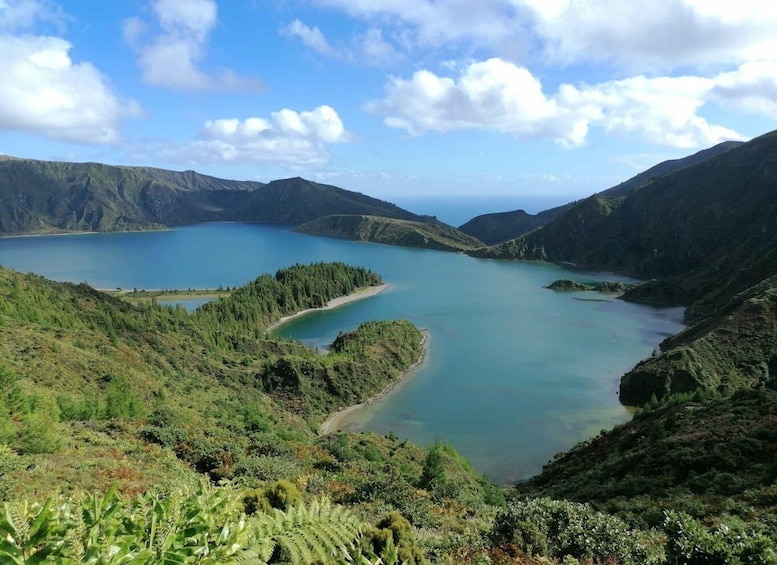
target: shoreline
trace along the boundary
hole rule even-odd
[[[270,332],[285,323],[293,319],[315,312],[331,310],[359,300],[378,295],[388,288],[389,284],[385,283],[381,285],[363,288],[356,291],[348,295],[336,298],[329,301],[325,306],[317,308],[310,308],[282,318],[268,326],[265,331]]]
[[[422,336],[421,345],[422,351],[418,360],[405,370],[401,372],[399,376],[385,387],[382,391],[361,403],[349,406],[328,416],[320,426],[318,431],[319,435],[328,435],[338,431],[343,422],[347,417],[364,409],[378,400],[390,394],[399,385],[414,375],[425,363],[428,358],[428,353],[429,343],[431,335],[428,329],[420,329]]]

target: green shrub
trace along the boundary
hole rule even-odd
[[[529,554],[558,559],[570,557],[581,560],[591,560],[595,562],[615,562],[625,565],[643,565],[663,563],[663,553],[657,540],[658,536],[630,529],[621,519],[594,511],[588,505],[540,498],[510,503],[507,508],[498,514],[490,533],[491,542],[496,546],[514,546]]]
[[[667,556],[672,563],[676,562],[687,565],[777,565],[777,548],[773,540],[754,528],[738,523],[719,523],[710,529],[683,512],[667,511],[665,515],[664,527],[667,537],[666,550]]]
[[[242,500],[246,514],[253,515],[259,512],[269,512],[273,509],[286,510],[302,503],[303,499],[299,489],[292,483],[286,480],[280,480],[266,487],[247,490],[244,494]]]
[[[144,415],[145,411],[143,400],[140,394],[132,387],[130,382],[122,376],[112,377],[106,393],[106,405],[105,414],[107,419],[136,419]]]
[[[428,563],[424,556],[415,539],[411,525],[399,512],[394,511],[388,514],[373,527],[367,529],[363,535],[362,540],[363,547],[367,549],[368,554],[379,556],[395,553],[398,562],[408,565],[419,565]]]

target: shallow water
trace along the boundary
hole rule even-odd
[[[438,439],[451,443],[482,472],[502,483],[524,479],[537,472],[555,453],[629,418],[628,410],[618,403],[617,386],[620,375],[654,350],[662,339],[682,329],[679,310],[638,306],[591,293],[556,293],[542,288],[559,277],[577,280],[624,279],[612,275],[570,272],[553,265],[478,260],[459,254],[376,245],[296,234],[282,228],[239,224],[208,224],[158,232],[0,239],[0,265],[26,272],[34,272],[60,281],[87,282],[97,288],[149,289],[206,288],[240,285],[260,275],[298,262],[343,261],[379,272],[391,286],[381,294],[331,311],[314,313],[282,325],[276,332],[318,347],[328,345],[340,331],[349,330],[366,320],[405,318],[430,331],[429,358],[420,370],[388,396],[357,415],[349,427],[399,435],[426,445]]]

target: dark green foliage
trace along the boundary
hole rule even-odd
[[[367,529],[362,538],[362,544],[367,546],[369,553],[376,555],[384,555],[389,551],[396,551],[398,562],[408,565],[420,565],[428,563],[417,543],[410,523],[399,512],[391,512],[383,518],[373,527]]]
[[[323,307],[332,299],[348,295],[358,289],[382,284],[380,276],[368,270],[339,263],[317,263],[310,265],[297,265],[277,271],[275,276],[263,275],[244,286],[236,289],[228,297],[205,304],[199,308],[194,315],[197,323],[206,328],[218,329],[220,333],[229,332],[231,340],[224,336],[212,335],[213,339],[226,346],[239,347],[238,336],[247,336],[259,339],[263,337],[267,326],[283,317],[306,309]]]
[[[111,379],[106,391],[106,409],[105,414],[108,419],[118,418],[123,419],[134,419],[138,418],[144,414],[145,409],[141,395],[126,378],[119,376]]]
[[[248,490],[243,494],[242,499],[245,513],[250,516],[260,512],[269,512],[273,509],[278,509],[284,511],[303,502],[302,496],[297,487],[292,483],[287,480],[279,480],[266,487]]]
[[[555,281],[546,287],[551,290],[566,292],[589,291],[593,291],[610,294],[623,294],[629,288],[636,285],[620,282],[604,281],[585,283],[578,282],[566,279],[562,279]]]
[[[591,560],[595,563],[620,563],[624,565],[639,565],[658,564],[663,562],[663,556],[657,536],[631,529],[620,519],[594,511],[587,505],[542,498],[510,503],[507,509],[498,514],[489,536],[492,545],[521,550],[528,554],[562,559],[568,557]]]
[[[683,512],[667,511],[663,526],[667,536],[666,551],[669,563],[682,563],[686,565],[773,565],[777,563],[777,545],[774,540],[758,530],[734,521],[720,522],[713,527],[706,527]]]
[[[548,224],[519,238],[478,252],[481,257],[524,259],[537,259],[572,262],[579,266],[621,271],[641,278],[673,276],[688,272],[710,261],[730,247],[757,235],[774,233],[775,179],[774,158],[777,133],[770,133],[730,149],[700,163],[656,178],[624,195],[618,192],[603,193],[579,202]],[[717,277],[707,288],[727,283],[727,277]],[[739,290],[761,281],[752,279]]]
[[[437,443],[428,450],[426,458],[424,462],[423,471],[419,482],[419,486],[431,492],[440,491],[444,490],[447,482],[446,479],[445,466],[443,460],[443,452],[441,444]]]
[[[551,222],[576,204],[575,202],[543,211],[535,215],[529,214],[522,210],[477,216],[458,229],[477,238],[489,245],[498,244],[520,236]],[[650,182],[660,176],[702,163],[741,144],[740,142],[722,142],[711,149],[704,150],[685,158],[665,161],[656,165],[624,182],[601,193],[605,197],[622,197]]]
[[[777,511],[774,462],[777,454],[777,390],[741,391],[731,397],[694,400],[689,397],[673,397],[664,404],[657,403],[640,412],[632,421],[581,444],[550,462],[539,476],[517,487],[521,493],[590,502],[600,509],[619,512],[635,522],[657,526],[661,524],[663,508],[682,509],[697,518],[715,517],[724,512],[736,515],[749,522],[764,522],[774,529],[777,525],[771,518]]]
[[[488,245],[498,244],[520,236],[550,222],[561,214],[573,204],[569,204],[543,211],[535,215],[530,214],[523,210],[480,215],[459,226],[459,230],[478,239]]]
[[[319,235],[408,247],[417,247],[449,251],[458,251],[482,247],[482,242],[477,239],[441,222],[431,221],[413,221],[377,216],[351,215],[335,215],[318,218],[295,228],[297,232]]]
[[[167,226],[216,221],[233,221],[296,225],[330,214],[367,214],[420,221],[425,219],[392,204],[358,193],[297,178],[279,180],[266,184],[256,182],[223,180],[189,171],[179,172],[143,167],[119,167],[93,163],[69,163],[3,158],[0,162],[0,201],[7,203],[0,211],[0,233],[73,231],[115,231],[161,229]]]
[[[765,386],[777,376],[777,349],[773,340],[777,332],[777,277],[771,277],[744,292],[730,298],[728,304],[714,315],[665,340],[661,345],[662,353],[640,363],[622,378],[620,389],[621,402],[632,405],[643,405],[653,395],[660,400],[666,396],[701,391],[708,395],[726,395],[740,389]]]

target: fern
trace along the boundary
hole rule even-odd
[[[275,557],[280,557],[296,565],[303,565],[316,562],[332,563],[346,558],[361,530],[361,522],[357,517],[341,506],[332,505],[329,501],[314,501],[309,506],[299,505],[291,508],[285,512],[275,509],[272,514],[259,514],[254,519],[255,538],[256,542],[255,548],[261,560],[268,562]]]
[[[5,506],[0,514],[0,564],[35,565],[44,561],[70,565],[136,565],[196,563],[200,565],[239,563],[266,564],[281,561],[299,565],[315,563],[357,563],[361,565],[376,565],[384,562],[352,557],[362,526],[360,520],[346,509],[326,501],[294,506],[286,511],[274,510],[270,513],[259,513],[249,520],[243,514],[239,493],[225,488],[219,489],[202,485],[192,492],[177,491],[169,494],[146,494],[127,500],[120,498],[113,489],[104,495],[95,494],[69,500],[59,497],[51,497],[43,504],[23,502]]]

